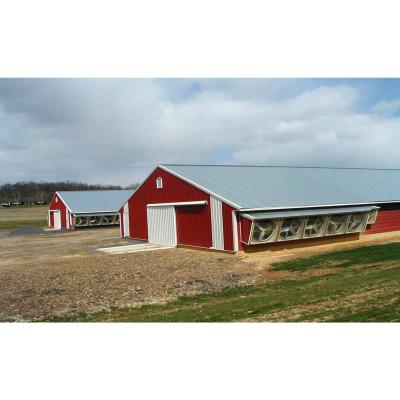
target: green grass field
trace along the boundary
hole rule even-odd
[[[0,230],[10,230],[30,225],[31,226],[43,227],[47,227],[47,220],[40,219],[38,220],[24,220],[4,221],[0,221]]]
[[[9,230],[18,228],[23,226],[30,225],[41,227],[47,226],[47,212],[48,206],[44,205],[22,205],[22,206],[6,208],[0,208],[0,230]]]
[[[366,322],[371,321],[394,322],[400,321],[400,242],[382,245],[376,245],[315,256],[274,265],[273,269],[293,272],[289,279],[257,286],[237,288],[215,293],[183,298],[173,302],[161,305],[150,305],[137,308],[123,309],[86,315],[76,315],[71,317],[59,318],[52,321],[145,322],[220,322],[243,321],[339,321]]]

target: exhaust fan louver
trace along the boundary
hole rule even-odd
[[[350,233],[359,232],[363,230],[365,226],[367,215],[368,214],[351,214],[349,220],[347,231],[348,232]]]
[[[101,220],[101,224],[104,225],[112,225],[114,223],[114,219],[115,217],[111,215],[105,215],[107,216],[102,216]]]
[[[259,221],[255,221],[252,236],[251,243],[263,243],[273,241],[276,235],[277,225],[277,220],[261,220]]]
[[[330,216],[327,229],[327,235],[332,235],[341,234],[345,233],[347,224],[348,215],[344,215],[342,214],[340,215],[334,215]]]
[[[288,218],[283,221],[280,231],[279,238],[280,241],[291,240],[299,239],[301,236],[304,220],[300,218]]]
[[[326,224],[326,218],[322,216],[315,216],[313,217],[309,217],[307,220],[304,232],[304,238],[308,238],[319,237],[323,235],[324,233],[325,228]]]
[[[100,225],[101,223],[101,217],[95,216],[91,216],[89,219],[89,225],[93,226],[94,225]]]
[[[88,224],[88,217],[78,216],[75,220],[75,225],[76,227],[87,226]]]
[[[376,222],[378,211],[377,209],[370,211],[368,215],[367,224],[372,224]]]

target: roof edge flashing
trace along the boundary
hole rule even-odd
[[[240,208],[239,211],[242,212],[247,212],[268,211],[291,210],[309,209],[318,208],[323,208],[342,207],[365,206],[375,206],[375,204],[384,203],[382,202],[366,202],[364,203],[346,203],[340,204],[320,205],[302,206],[280,207],[273,207],[251,208]]]

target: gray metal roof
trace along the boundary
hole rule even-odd
[[[61,191],[57,192],[70,211],[75,214],[84,213],[100,213],[104,212],[117,213],[122,206],[130,197],[134,192],[134,190],[89,190],[87,191]]]
[[[190,165],[162,164],[161,167],[219,197],[237,208],[251,209],[260,208],[268,209],[279,208],[286,208],[359,204],[368,204],[395,201],[400,201],[400,170],[394,169],[361,169],[302,167],[239,166],[213,165]]]
[[[292,210],[282,211],[255,212],[248,212],[242,213],[243,216],[248,218],[257,220],[283,218],[302,217],[320,215],[329,215],[340,214],[359,213],[368,212],[375,209],[378,209],[378,207],[372,206],[356,206],[352,207],[321,208],[313,209]]]

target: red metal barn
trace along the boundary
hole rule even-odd
[[[281,167],[205,165],[169,165],[158,166],[129,199],[120,211],[121,236],[172,246],[188,246],[233,252],[254,249],[289,242],[293,244],[307,240],[309,244],[337,238],[357,237],[363,233],[375,233],[400,229],[400,170]]]
[[[55,193],[49,207],[48,214],[48,226],[58,230],[63,229],[74,229],[78,227],[97,226],[110,226],[119,224],[119,209],[133,193],[133,190],[97,190],[93,191],[60,191]]]

